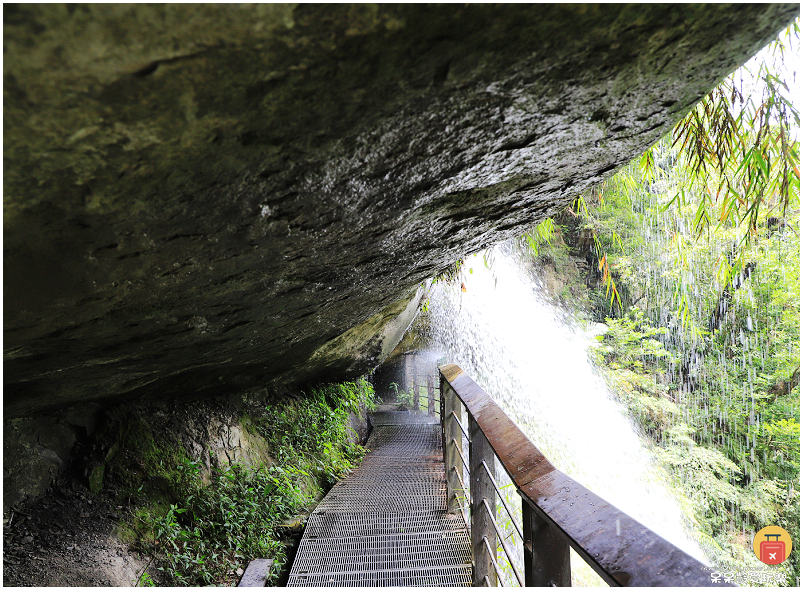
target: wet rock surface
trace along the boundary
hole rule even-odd
[[[342,378],[375,365],[396,333],[374,340],[397,315],[387,312],[418,285],[468,253],[517,234],[548,215],[652,144],[724,75],[760,48],[799,11],[797,5],[566,5],[438,6],[4,5],[4,400],[7,417],[89,400],[238,391],[255,385]],[[356,350],[328,344],[361,325]]]

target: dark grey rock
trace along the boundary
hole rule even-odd
[[[398,314],[414,315],[408,292],[464,255],[517,234],[593,186],[658,139],[714,84],[768,41],[798,13],[798,5],[319,5],[4,5],[4,402],[7,417],[89,400],[231,392],[258,385],[352,376],[374,365],[405,326],[388,326]]]
[[[9,513],[12,507],[31,498],[38,497],[47,489],[54,478],[66,470],[77,436],[74,428],[53,418],[22,418],[4,421],[3,442],[4,515]]]

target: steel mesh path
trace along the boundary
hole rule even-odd
[[[386,411],[372,414],[373,431],[367,444],[370,451],[356,470],[345,480],[335,485],[310,516],[289,577],[288,586],[469,586],[472,582],[472,562],[469,538],[463,516],[446,513],[446,486],[441,444],[441,432],[438,418],[417,412]]]

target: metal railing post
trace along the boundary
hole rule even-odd
[[[435,415],[435,400],[434,377],[429,372],[427,376],[427,380],[428,414],[431,416]]]
[[[405,382],[403,387],[403,391],[407,393],[411,391],[413,380],[413,369],[414,353],[405,353],[404,358],[404,372]]]
[[[447,381],[442,378],[440,390],[441,396],[441,418],[443,429],[443,452],[446,472],[447,494],[447,509],[449,513],[456,513],[459,509],[458,495],[463,496],[464,492],[460,482],[463,478],[463,463],[459,451],[462,446],[462,433],[459,427],[452,418],[453,414],[460,417],[461,411],[461,403]]]
[[[480,586],[487,582],[491,586],[497,586],[497,573],[493,564],[496,560],[497,552],[497,535],[492,521],[496,511],[495,491],[491,480],[486,471],[495,477],[495,465],[494,452],[475,419],[469,415],[469,433],[470,443],[469,462],[471,506],[471,538],[474,564],[473,569],[473,586]],[[485,461],[486,469],[481,465]]]
[[[415,367],[414,375],[413,380],[414,378],[414,385],[413,408],[417,412],[420,408],[420,375],[417,374],[416,371],[417,368]]]
[[[547,586],[571,586],[571,574],[569,545],[530,505],[523,497],[522,505],[523,513],[523,528],[525,585],[538,587]]]

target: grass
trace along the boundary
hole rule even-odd
[[[360,380],[317,388],[305,397],[262,406],[259,412],[243,416],[241,422],[248,433],[261,439],[268,450],[271,463],[249,466],[234,464],[212,469],[210,474],[200,462],[192,460],[182,449],[160,449],[151,435],[140,430],[131,433],[140,448],[125,445],[126,454],[150,473],[131,494],[139,505],[131,521],[121,527],[121,534],[151,558],[161,572],[160,581],[170,585],[236,585],[240,576],[236,571],[255,558],[275,559],[271,581],[275,583],[286,562],[286,549],[281,539],[281,524],[302,514],[322,493],[353,468],[365,452],[350,425],[351,415],[375,408],[374,392],[368,382]],[[139,585],[154,585],[153,577],[141,575]],[[130,457],[139,451],[143,457]]]

